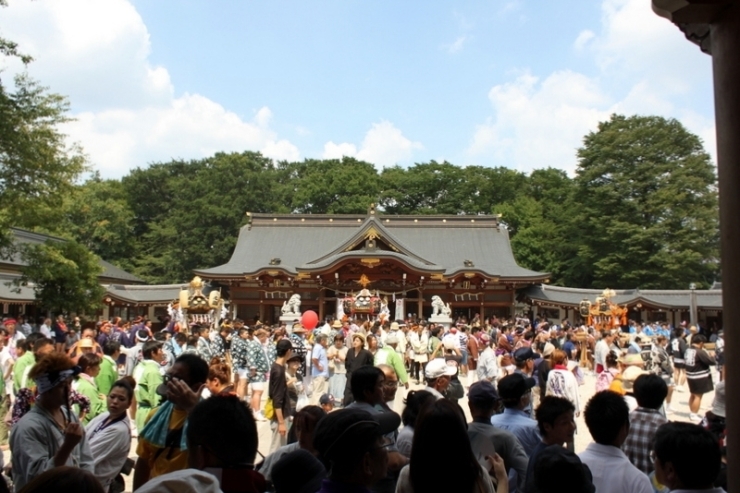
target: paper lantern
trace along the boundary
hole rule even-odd
[[[317,326],[318,322],[318,316],[315,312],[311,310],[307,310],[302,314],[301,321],[302,326],[307,330],[312,330]]]

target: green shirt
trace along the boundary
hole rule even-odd
[[[136,365],[133,372],[133,376],[137,383],[135,390],[135,395],[137,403],[136,420],[137,430],[142,431],[146,418],[151,409],[158,406],[160,402],[160,396],[156,393],[157,387],[163,383],[163,378],[160,372],[160,364],[152,360],[143,360]]]
[[[401,384],[406,384],[408,381],[408,377],[403,360],[400,355],[390,346],[379,349],[376,353],[374,359],[374,365],[385,364],[393,368]]]
[[[100,393],[107,396],[109,393],[113,385],[118,380],[117,363],[109,356],[107,355],[103,357],[100,366],[100,372],[95,378],[98,389]]]
[[[24,387],[23,382],[27,367],[34,366],[36,362],[32,351],[26,351],[16,362],[13,370],[14,392],[17,393],[22,388]]]
[[[83,425],[88,424],[90,420],[94,418],[107,410],[107,404],[105,400],[101,398],[100,393],[95,385],[82,376],[79,376],[72,387],[79,393],[87,397],[90,401],[90,412],[87,413],[82,421]]]

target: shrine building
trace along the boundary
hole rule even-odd
[[[232,313],[246,321],[258,319],[268,324],[278,320],[284,302],[294,294],[301,296],[301,311],[314,310],[323,318],[336,315],[343,299],[365,288],[387,301],[393,319],[409,316],[428,318],[432,312],[431,299],[436,295],[451,306],[453,317],[463,315],[469,318],[475,315],[509,317],[515,313],[516,289],[547,281],[549,274],[521,268],[514,259],[507,231],[497,216],[435,215],[382,215],[372,205],[366,215],[266,214],[247,213],[248,223],[242,227],[232,257],[226,264],[193,272],[202,278],[228,287]]]

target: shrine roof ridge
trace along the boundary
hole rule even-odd
[[[269,224],[274,226],[287,225],[294,226],[298,225],[309,226],[325,225],[330,222],[334,226],[355,226],[372,216],[388,227],[398,226],[433,227],[441,227],[446,224],[458,227],[497,227],[501,224],[499,215],[442,215],[438,214],[428,215],[367,214],[311,214],[299,213],[283,214],[255,213],[247,212],[246,215],[250,218],[249,225],[262,225]]]

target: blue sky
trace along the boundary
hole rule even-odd
[[[506,166],[524,171],[551,166],[574,172],[580,138],[613,112],[653,114],[676,118],[704,139],[709,152],[715,153],[710,61],[669,22],[653,14],[648,0],[443,2],[439,1],[304,1],[246,2],[87,0],[12,0],[0,13],[0,31],[36,58],[28,72],[57,92],[68,95],[76,121],[67,127],[70,138],[83,144],[93,166],[107,177],[122,177],[129,169],[173,158],[195,159],[220,151],[255,150],[277,160],[353,156],[373,162],[378,168],[444,159],[459,165]],[[21,70],[13,61],[4,61],[6,74]]]

